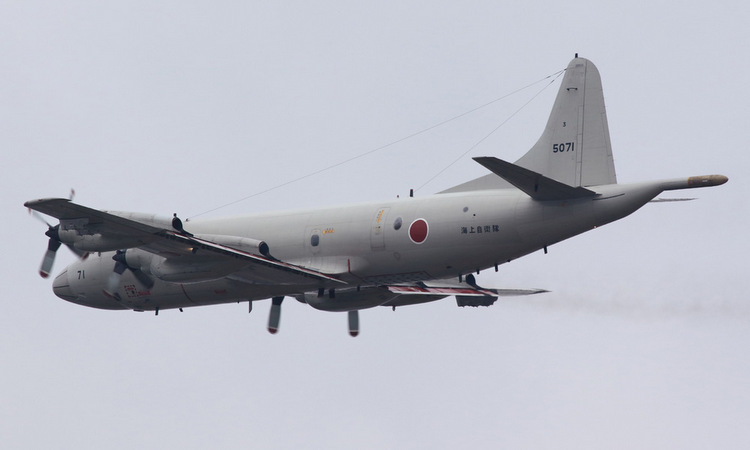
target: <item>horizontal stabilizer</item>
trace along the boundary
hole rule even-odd
[[[542,201],[549,200],[563,200],[592,197],[598,194],[594,191],[581,187],[573,187],[517,165],[504,161],[494,157],[475,157],[473,159],[500,177],[504,179],[534,199]]]

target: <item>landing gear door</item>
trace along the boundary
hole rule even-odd
[[[381,250],[385,249],[385,242],[384,238],[385,226],[388,214],[390,208],[379,208],[375,214],[371,226],[371,248],[374,250]]]

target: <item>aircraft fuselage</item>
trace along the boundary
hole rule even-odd
[[[189,233],[237,236],[266,241],[273,257],[286,262],[332,275],[354,287],[368,287],[443,278],[458,278],[484,269],[491,268],[628,215],[649,201],[665,188],[662,182],[597,186],[597,197],[560,201],[538,201],[515,189],[506,189],[432,195],[420,198],[406,198],[344,206],[190,221],[184,224]],[[131,272],[124,272],[120,284],[120,299],[116,300],[103,293],[112,269],[114,252],[101,252],[72,264],[54,281],[56,295],[73,302],[103,309],[153,310],[264,299],[277,296],[298,295],[319,289],[319,285],[311,281],[310,285],[288,285],[244,279],[239,275],[222,276],[219,267],[215,276],[201,282],[168,282],[157,278],[151,287],[144,286]]]

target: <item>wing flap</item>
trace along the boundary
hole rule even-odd
[[[406,295],[436,295],[451,296],[474,297],[490,296],[497,297],[503,297],[531,295],[548,292],[547,290],[539,289],[497,289],[493,288],[444,286],[440,287],[420,286],[409,286],[395,285],[387,287],[391,292]]]
[[[454,296],[458,295],[465,296],[495,296],[496,293],[487,289],[467,287],[439,287],[417,286],[387,286],[388,290],[394,293],[400,294],[419,295],[433,295]]]
[[[485,288],[463,284],[458,285],[442,280],[445,285],[439,286],[427,286],[424,282],[417,285],[391,285],[385,287],[391,292],[399,294],[397,298],[386,303],[382,306],[401,306],[417,304],[438,300],[445,297],[454,296],[459,307],[470,306],[474,307],[481,306],[491,306],[500,297],[532,295],[547,292],[541,289],[503,289]]]

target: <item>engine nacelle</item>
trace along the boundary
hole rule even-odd
[[[214,280],[224,277],[237,270],[237,263],[233,260],[225,260],[221,258],[204,257],[189,255],[182,257],[167,258],[135,248],[125,250],[125,262],[128,267],[139,270],[163,281],[178,283],[193,283]]]
[[[149,268],[149,272],[154,276],[163,281],[178,283],[194,283],[219,279],[231,274],[237,270],[237,264],[233,261],[223,261],[211,259],[175,258],[166,259],[162,258],[154,258]]]
[[[364,309],[379,306],[399,296],[399,294],[395,294],[384,288],[374,287],[368,287],[359,289],[354,288],[348,289],[336,289],[332,297],[329,291],[325,291],[322,296],[318,296],[319,292],[306,292],[303,297],[304,302],[317,309],[327,311],[338,312]]]
[[[80,234],[74,230],[63,230],[59,230],[60,241],[82,251],[95,252],[103,252],[112,251],[124,248],[134,247],[143,244],[142,240],[127,236],[107,236],[105,237],[100,234]]]
[[[268,257],[270,254],[270,250],[268,244],[264,241],[248,238],[236,236],[226,235],[197,234],[193,236],[200,239],[209,241],[249,253]]]
[[[130,248],[125,251],[125,264],[132,269],[138,269],[150,275],[151,273],[150,267],[155,260],[162,260],[166,258],[135,248]]]

